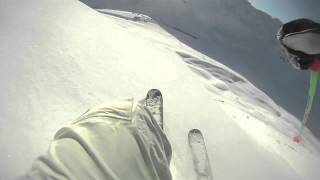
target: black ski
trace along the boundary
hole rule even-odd
[[[150,111],[160,127],[163,129],[163,102],[162,93],[157,89],[152,89],[148,91],[147,96],[145,102],[146,102],[146,106]]]
[[[210,164],[207,152],[206,147],[203,136],[200,130],[196,129],[193,129],[189,131],[188,136],[188,140],[193,160],[194,168],[197,175],[197,180],[213,180],[213,178]]]

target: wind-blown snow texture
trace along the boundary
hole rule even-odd
[[[256,88],[243,77],[227,67],[187,46],[165,31],[150,18],[142,15],[105,10],[106,14],[100,13],[75,0],[66,0],[62,2],[51,0],[35,0],[29,1],[5,0],[0,2],[0,68],[1,102],[0,115],[0,179],[11,179],[26,172],[31,166],[32,161],[39,155],[45,152],[55,132],[65,124],[70,123],[87,109],[105,101],[134,97],[138,100],[144,98],[146,91],[155,87],[162,91],[165,104],[164,108],[165,130],[173,146],[173,161],[171,166],[174,179],[193,180],[195,176],[192,166],[192,159],[188,150],[187,135],[189,130],[193,128],[201,129],[206,139],[207,148],[215,180],[229,179],[264,180],[275,179],[318,179],[320,175],[318,168],[320,164],[320,145],[314,136],[307,130],[302,144],[294,144],[291,140],[300,124],[298,120],[278,106],[261,91]]]
[[[115,9],[143,13],[155,19],[165,29],[187,45],[230,67],[244,76],[265,92],[280,105],[296,116],[302,118],[306,104],[309,73],[295,70],[287,63],[280,59],[280,49],[275,34],[281,25],[280,21],[256,9],[246,0],[134,0],[80,0],[94,8]],[[319,103],[315,103],[308,126],[320,138],[320,121],[317,120],[320,115],[320,108]]]

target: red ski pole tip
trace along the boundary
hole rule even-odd
[[[293,141],[297,143],[300,143],[302,140],[303,139],[299,136],[295,136],[294,138],[293,136]]]

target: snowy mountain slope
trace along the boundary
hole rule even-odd
[[[187,45],[228,66],[241,74],[274,99],[277,103],[296,116],[301,118],[306,104],[309,72],[303,72],[295,70],[286,63],[280,59],[281,53],[275,35],[281,25],[280,21],[255,8],[246,0],[199,0],[195,1],[187,0],[80,0],[94,8],[98,8],[115,9],[127,11],[137,12],[148,15],[154,19],[165,29]],[[320,113],[316,110],[320,108],[318,103],[316,103],[308,125],[312,130],[314,134],[320,137],[320,123],[318,120]]]
[[[0,179],[10,179],[22,174],[31,167],[32,160],[46,151],[47,147],[55,132],[63,125],[70,123],[88,108],[105,101],[134,97],[138,100],[144,97],[149,88],[160,88],[164,96],[164,108],[165,130],[173,146],[173,153],[172,171],[175,179],[193,180],[195,175],[192,169],[192,161],[187,146],[187,132],[192,128],[200,128],[204,134],[215,179],[316,179],[320,176],[316,168],[319,164],[319,143],[308,130],[302,145],[293,144],[290,139],[299,124],[296,119],[281,108],[239,74],[182,43],[151,21],[134,21],[138,18],[123,18],[102,14],[74,0],[61,1],[43,0],[22,1],[1,1],[0,8],[1,15],[0,46],[1,71],[0,82],[1,87],[0,130],[1,153],[0,158]]]

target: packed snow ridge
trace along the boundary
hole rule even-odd
[[[0,43],[1,74],[0,79],[1,86],[0,131],[1,152],[0,157],[0,179],[11,179],[26,172],[35,158],[45,152],[55,132],[64,125],[69,124],[89,108],[102,102],[133,97],[137,100],[142,99],[150,88],[160,88],[164,97],[164,130],[171,141],[174,153],[171,167],[174,179],[195,180],[195,174],[187,143],[187,134],[190,129],[197,128],[203,132],[214,177],[218,180],[231,179],[244,179],[248,180],[265,179],[299,179],[314,180],[319,179],[320,151],[319,141],[307,130],[304,134],[302,144],[294,144],[290,138],[295,135],[300,124],[298,120],[279,106],[242,76],[236,72],[186,45],[167,32],[152,19],[141,14],[111,10],[94,10],[75,0],[67,0],[62,3],[54,0],[11,1],[5,0],[0,5],[1,18]]]

